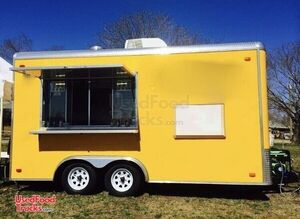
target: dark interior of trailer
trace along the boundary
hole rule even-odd
[[[92,68],[70,69],[55,69],[43,70],[41,75],[42,85],[42,126],[50,128],[97,128],[102,129],[114,127],[115,128],[128,128],[136,126],[136,78],[122,68]]]

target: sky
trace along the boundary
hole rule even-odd
[[[66,49],[86,49],[96,41],[96,35],[103,29],[104,25],[114,21],[120,17],[125,15],[143,10],[162,12],[167,13],[176,23],[185,27],[192,33],[201,35],[213,42],[220,43],[255,41],[260,41],[264,43],[267,49],[272,49],[289,42],[300,41],[300,0],[208,0],[90,0],[25,0],[12,0],[8,1],[2,0],[0,4],[0,41],[6,38],[14,37],[21,33],[28,35],[33,41],[34,50],[43,50],[53,46],[62,46]]]

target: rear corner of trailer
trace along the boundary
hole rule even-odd
[[[216,152],[217,159],[216,164],[221,171],[220,176],[226,184],[230,184],[260,186],[266,186],[272,184],[271,176],[269,135],[268,124],[267,82],[266,65],[266,52],[262,43],[253,43],[247,44],[237,51],[230,51],[220,54],[224,63],[221,71],[226,73],[223,80],[216,85],[223,86],[224,92],[217,95],[224,95],[225,127],[225,137],[223,141],[224,148],[220,147]]]
[[[253,76],[253,90],[248,93],[255,93],[255,95],[250,95],[255,99],[251,100],[249,98],[249,103],[252,101],[257,102],[256,110],[250,111],[249,109],[249,114],[256,115],[258,118],[254,121],[248,123],[251,124],[256,124],[254,127],[258,128],[258,132],[255,132],[256,129],[251,129],[251,125],[247,131],[250,136],[253,136],[253,142],[257,142],[252,146],[255,147],[256,154],[252,154],[253,158],[249,157],[247,158],[250,163],[255,161],[259,166],[256,172],[254,171],[253,173],[249,172],[250,183],[256,185],[267,186],[272,184],[271,174],[270,153],[269,135],[268,120],[268,111],[267,88],[267,83],[266,60],[266,52],[264,47],[262,43],[258,42],[255,45],[256,49],[252,51],[253,57],[249,56],[244,58],[244,61],[252,65],[251,69],[256,69],[256,71],[251,71],[251,73],[255,73]],[[253,112],[256,111],[257,113]]]

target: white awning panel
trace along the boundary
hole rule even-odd
[[[25,67],[27,66],[21,67],[12,67],[11,70],[17,72],[29,75],[36,77],[40,77],[41,75],[41,71],[44,70],[50,70],[69,69],[82,69],[101,68],[122,68],[122,69],[130,74],[134,75],[135,74],[134,72],[130,72],[124,65],[120,64],[104,64],[102,65],[89,65],[71,66],[37,66]]]

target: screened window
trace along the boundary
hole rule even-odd
[[[72,69],[50,70],[44,70],[42,75],[43,83],[43,102],[42,127],[65,128],[73,128],[85,126],[86,127],[107,128],[114,127],[125,128],[136,127],[136,116],[135,77],[126,72],[120,68],[96,68],[92,69]]]

